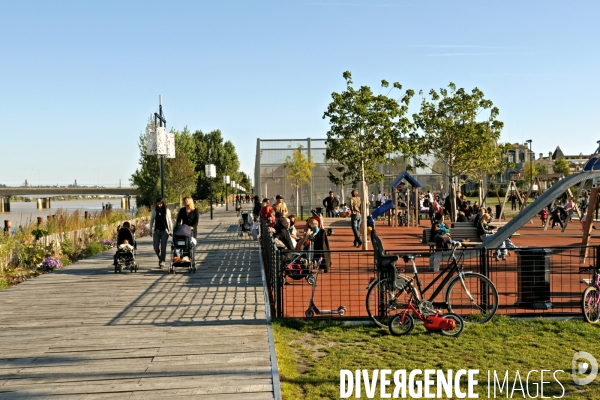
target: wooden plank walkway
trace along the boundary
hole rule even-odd
[[[196,254],[198,271],[193,275],[180,268],[174,276],[159,268],[149,237],[138,241],[139,272],[115,274],[112,265],[112,250],[82,261],[51,274],[44,275],[0,292],[0,399],[18,399],[35,397],[55,399],[140,398],[273,399],[272,368],[258,249],[255,241],[238,238],[236,213],[216,209],[213,222],[207,214],[201,215]]]

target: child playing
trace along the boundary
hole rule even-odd
[[[545,227],[548,219],[549,214],[547,208],[545,208],[539,213],[542,225],[542,227]]]
[[[252,231],[253,239],[253,240],[257,240],[260,228],[260,224],[259,219],[258,217],[254,217],[254,218],[251,230]]]

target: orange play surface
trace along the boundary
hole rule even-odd
[[[514,252],[504,261],[497,262],[492,258],[493,250],[488,253],[489,272],[487,276],[493,281],[499,292],[499,313],[515,315],[530,314],[579,314],[579,298],[586,286],[579,281],[583,278],[590,278],[590,274],[578,274],[579,267],[594,264],[597,250],[591,248],[584,264],[580,264],[579,248],[565,249],[566,246],[581,246],[583,233],[579,221],[572,221],[563,234],[559,226],[544,231],[538,219],[534,219],[532,224],[527,224],[518,231],[519,236],[512,236],[512,242],[519,247],[534,247],[553,248],[550,260],[550,287],[552,307],[548,309],[514,306],[519,299],[519,284],[520,274],[518,257]],[[367,316],[365,301],[368,283],[376,274],[374,267],[371,243],[367,252],[353,248],[353,236],[348,218],[348,228],[335,226],[335,234],[329,237],[332,264],[329,273],[319,273],[313,301],[320,310],[335,310],[342,305],[346,307],[345,318],[362,318]],[[423,229],[431,226],[428,220],[423,220],[420,227],[389,227],[386,221],[376,221],[376,229],[386,251],[401,254],[410,253],[423,255],[417,261],[419,275],[425,286],[434,279],[437,273],[429,271],[429,247],[420,243]],[[282,317],[303,317],[308,306],[313,287],[304,279],[294,280],[287,276],[281,292],[282,306]],[[465,270],[479,272],[479,259],[464,260]],[[600,229],[592,232],[590,246],[600,246]],[[399,260],[396,267],[404,267],[404,262]],[[426,297],[432,293],[433,289],[426,293]],[[315,317],[329,317],[329,314]]]

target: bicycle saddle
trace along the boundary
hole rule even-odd
[[[405,254],[407,255],[403,255],[403,257],[402,257],[405,263],[408,263],[409,261],[421,256],[420,254]]]

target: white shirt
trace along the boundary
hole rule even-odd
[[[382,204],[386,202],[387,200],[387,199],[385,195],[382,195],[381,198],[381,202]]]
[[[380,192],[377,196],[377,201],[381,201],[381,200],[383,196]]]

